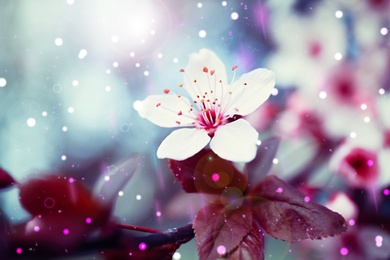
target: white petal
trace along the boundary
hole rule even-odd
[[[257,148],[256,142],[257,142],[259,134],[257,132],[245,119],[240,119],[229,124],[218,127],[213,138],[212,139],[210,145],[211,149],[220,157],[228,160],[239,162],[248,162],[254,159],[256,154]]]
[[[176,160],[182,160],[186,159],[190,157],[198,152],[207,145],[210,140],[210,138],[205,130],[201,129],[191,128],[186,128],[180,129],[174,131],[163,140],[157,151],[157,157],[161,159],[164,158],[168,158]]]
[[[138,111],[140,116],[147,119],[153,123],[159,126],[164,127],[174,127],[190,125],[194,122],[194,116],[189,113],[190,106],[188,100],[184,97],[177,98],[177,96],[169,94],[164,95],[153,95],[149,96],[144,100],[142,102],[142,107]],[[179,115],[181,111],[182,115]]]
[[[220,85],[219,81],[221,80],[226,87],[228,83],[225,66],[215,53],[207,49],[201,49],[198,53],[194,53],[190,56],[188,65],[185,69],[184,87],[190,95],[192,99],[196,100],[196,95],[202,96],[205,92],[210,93],[212,90],[216,92],[220,91]],[[210,74],[213,69],[215,71],[214,76]],[[207,73],[202,70],[206,67],[208,69]],[[196,83],[193,81],[196,80]]]
[[[230,115],[238,114],[241,115],[246,115],[252,113],[256,109],[269,98],[271,92],[275,85],[275,76],[273,72],[267,69],[257,69],[243,75],[240,79],[232,84],[229,88],[232,94],[231,95],[230,100],[227,106],[228,106],[227,114]],[[229,99],[229,97],[225,96],[225,99]],[[224,106],[227,104],[224,102]]]

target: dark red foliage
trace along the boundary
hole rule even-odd
[[[90,192],[81,185],[64,177],[50,176],[45,176],[40,178],[32,179],[27,182],[20,185],[20,201],[22,205],[32,216],[31,220],[18,226],[13,227],[12,233],[10,239],[10,246],[22,248],[25,253],[33,254],[41,252],[62,253],[66,250],[70,251],[78,247],[81,242],[87,238],[96,228],[104,226],[107,222],[110,216],[110,210],[97,201]],[[27,248],[34,248],[34,251],[28,251]]]
[[[244,239],[247,238],[247,239],[242,249],[247,246],[250,240],[258,240],[255,234],[250,234],[253,228],[252,223],[252,212],[250,208],[244,206],[236,210],[230,210],[219,204],[209,204],[198,212],[193,225],[198,246],[198,250],[200,259],[210,259],[210,260],[233,253],[235,249],[241,250],[237,248],[242,244]],[[251,237],[247,237],[249,233]]]
[[[306,238],[315,239],[320,239],[325,237],[337,235],[346,231],[347,225],[343,217],[337,213],[332,211],[321,205],[310,201],[311,199],[288,184],[284,182],[275,176],[267,176],[264,180],[259,183],[251,192],[248,198],[254,211],[254,216],[257,220],[265,232],[277,239],[292,242],[296,242]]]
[[[6,171],[2,168],[0,168],[0,189],[4,189],[9,187],[17,183],[11,175]]]
[[[228,188],[235,188],[242,192],[247,188],[247,178],[244,174],[237,170],[231,162],[220,158],[215,153],[208,149],[203,149],[194,156],[182,161],[169,160],[169,166],[175,177],[181,184],[184,190],[189,193],[196,193],[219,194],[223,193]]]

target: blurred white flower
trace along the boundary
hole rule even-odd
[[[184,88],[189,95],[189,99],[168,89],[164,90],[165,95],[152,95],[143,100],[143,106],[138,112],[140,116],[161,127],[194,127],[175,130],[163,141],[157,151],[158,158],[169,158],[177,160],[184,160],[195,154],[203,148],[210,142],[210,148],[220,157],[228,160],[245,162],[250,161],[256,156],[258,133],[248,122],[240,117],[250,114],[268,99],[275,84],[274,72],[266,69],[256,69],[244,75],[237,81],[228,84],[225,66],[215,53],[206,49],[201,49],[199,53],[191,54],[187,68],[180,71],[184,73],[184,84],[179,84],[179,88]],[[238,66],[233,66],[233,72]]]

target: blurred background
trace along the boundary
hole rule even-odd
[[[116,170],[119,163],[135,153],[144,159],[139,171],[118,196],[115,215],[122,223],[145,225],[163,230],[191,223],[197,208],[194,198],[184,194],[169,172],[165,161],[157,159],[155,153],[160,143],[171,130],[160,128],[137,116],[137,102],[148,95],[160,93],[166,88],[174,89],[183,80],[179,70],[185,67],[190,54],[204,48],[213,50],[228,68],[238,64],[238,75],[259,67],[269,68],[276,73],[276,90],[263,106],[248,118],[264,139],[274,135],[282,139],[271,172],[309,192],[319,202],[332,207],[343,215],[352,226],[366,227],[354,231],[359,238],[364,230],[365,238],[372,236],[369,252],[379,251],[389,238],[389,224],[383,225],[389,214],[390,152],[390,48],[390,1],[386,0],[296,0],[190,1],[162,0],[113,0],[109,1],[51,0],[26,1],[16,0],[0,0],[0,165],[20,181],[45,173],[68,174],[92,189],[95,183]],[[323,259],[326,240],[293,246],[267,237],[266,259],[309,259]],[[0,193],[0,204],[3,212],[15,223],[25,220],[29,216],[20,206],[16,188]],[[195,242],[191,241],[178,250],[175,259],[197,259]],[[339,245],[335,250],[338,257],[346,256],[353,249]]]

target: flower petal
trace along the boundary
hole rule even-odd
[[[157,157],[161,159],[166,158],[177,160],[183,160],[188,158],[192,156],[198,152],[207,145],[210,140],[210,138],[205,130],[201,129],[191,128],[185,128],[183,129],[179,129],[174,131],[163,140],[157,151]]]
[[[212,89],[217,95],[221,89],[221,84],[227,86],[228,83],[225,66],[215,53],[207,49],[201,49],[198,53],[194,53],[190,56],[188,65],[185,69],[185,73],[184,86],[190,96],[193,100],[197,99],[196,95],[203,96],[205,92],[210,93]]]
[[[245,119],[240,119],[228,124],[218,127],[212,140],[210,144],[211,149],[220,157],[229,160],[239,162],[248,162],[254,159],[256,154],[257,148],[256,141],[257,143],[259,134],[257,132]]]
[[[232,94],[230,98],[225,97],[227,101],[222,105],[228,107],[227,114],[231,116],[235,114],[244,115],[250,114],[269,98],[271,92],[275,85],[275,76],[273,72],[267,69],[256,69],[252,71],[241,76],[241,78],[232,84],[229,89]]]
[[[192,125],[195,120],[194,115],[189,112],[190,107],[188,99],[184,97],[179,97],[169,94],[164,95],[152,95],[148,97],[142,101],[142,107],[138,111],[140,116],[147,119],[153,123],[159,126],[164,127],[172,127],[185,126]]]

